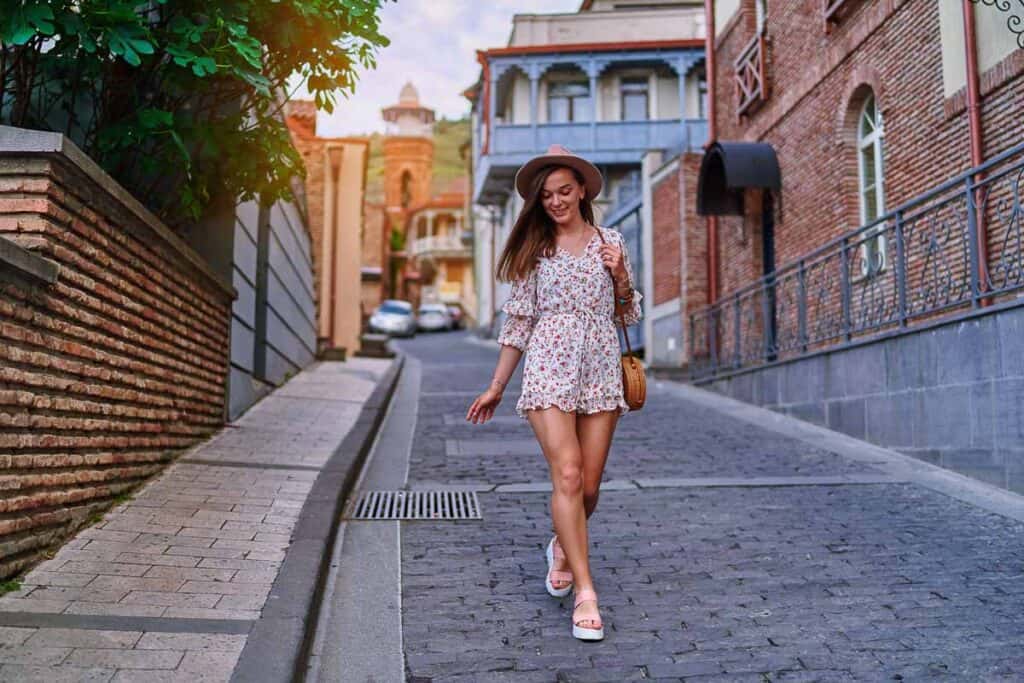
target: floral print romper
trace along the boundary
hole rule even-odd
[[[587,414],[617,409],[620,415],[630,410],[623,396],[619,341],[614,310],[612,278],[600,258],[601,237],[595,234],[579,257],[558,246],[552,257],[541,257],[526,279],[513,282],[511,295],[501,309],[507,316],[497,340],[499,344],[517,347],[526,353],[521,394],[515,407],[518,417],[526,418],[525,411],[555,406],[564,411]],[[631,265],[621,233],[615,230],[596,227],[607,242],[620,248],[633,291],[631,309],[625,312],[625,324],[632,325],[641,319],[641,294],[636,290]]]

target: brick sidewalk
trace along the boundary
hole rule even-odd
[[[55,555],[25,576],[21,589],[0,599],[0,681],[228,681],[278,574],[297,519],[314,481],[358,418],[361,409],[393,361],[357,358],[344,362],[316,362],[251,408],[242,418],[187,453],[129,501],[113,509],[98,523],[80,532]]]

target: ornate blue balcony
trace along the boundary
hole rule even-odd
[[[497,195],[504,196],[504,189],[511,188],[511,180],[516,169],[529,158],[546,150],[550,144],[558,143],[598,164],[638,163],[645,152],[652,149],[659,149],[677,153],[684,151],[700,151],[707,138],[707,119],[674,120],[597,122],[595,126],[587,123],[525,125],[500,125],[495,127],[490,153],[478,157],[475,178],[474,196],[479,203]]]
[[[503,203],[512,190],[514,173],[527,159],[546,150],[552,144],[560,144],[600,165],[638,165],[645,153],[654,149],[676,154],[686,150],[700,151],[708,136],[706,119],[685,117],[688,107],[694,106],[686,87],[698,87],[690,72],[703,61],[703,50],[695,47],[671,47],[658,49],[576,53],[488,56],[489,79],[480,102],[473,142],[474,164],[474,200],[479,203]],[[578,83],[583,94],[567,105],[565,100],[554,105],[553,87],[567,81]],[[632,79],[635,88],[627,90],[621,83]],[[583,120],[554,122],[551,118],[575,118]],[[666,86],[667,78],[675,81],[677,86]],[[647,68],[650,75],[637,77]]]

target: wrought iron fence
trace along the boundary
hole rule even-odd
[[[690,377],[700,379],[746,367],[796,357],[872,335],[901,329],[960,310],[980,307],[984,301],[996,301],[1024,288],[1024,209],[1021,202],[1024,179],[1024,144],[1020,144],[979,166],[969,170],[890,211],[876,221],[841,236],[689,317]],[[980,224],[988,235],[985,244],[979,244]]]

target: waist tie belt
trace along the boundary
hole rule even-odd
[[[597,313],[589,309],[574,309],[565,311],[551,311],[549,310],[540,312],[539,317],[548,317],[564,315],[574,315],[586,319],[590,322],[598,322],[605,320],[614,326],[614,320],[610,317]]]

